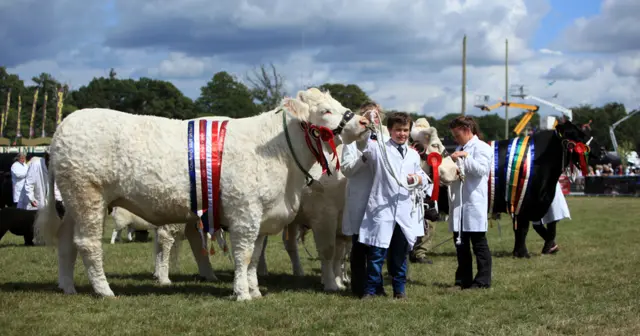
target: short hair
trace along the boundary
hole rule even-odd
[[[472,117],[462,115],[457,117],[450,122],[449,127],[451,129],[459,128],[460,127],[469,129],[474,135],[479,135],[480,131],[478,126],[476,122]]]
[[[365,112],[369,110],[374,109],[378,110],[380,122],[382,122],[385,118],[385,113],[381,106],[374,101],[370,100],[366,101],[362,104],[360,106],[357,113],[359,115],[364,115]]]
[[[404,125],[409,124],[409,128],[411,129],[413,125],[413,121],[408,113],[404,112],[391,112],[387,117],[387,127],[390,131],[396,123],[397,124]]]

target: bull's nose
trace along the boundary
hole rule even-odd
[[[369,120],[363,117],[361,117],[359,121],[360,125],[361,125],[365,127],[369,125],[370,124]]]

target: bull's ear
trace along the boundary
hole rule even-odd
[[[417,119],[414,125],[414,127],[426,128],[430,128],[431,127],[427,119],[425,118],[420,118],[418,119]]]
[[[309,114],[309,106],[303,102],[298,99],[292,98],[285,98],[283,104],[285,110],[291,117],[299,120],[304,121],[308,120]]]
[[[317,101],[323,98],[324,94],[318,89],[313,87],[303,91],[298,91],[297,96],[296,98],[301,101],[307,104],[309,104],[315,101]]]

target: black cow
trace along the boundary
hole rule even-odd
[[[34,224],[37,210],[31,210],[21,209],[10,207],[0,209],[0,241],[6,233],[10,232],[15,235],[23,236],[25,246],[33,246],[34,230]],[[59,217],[63,218],[65,211],[64,207],[60,201],[56,201],[56,209]]]
[[[529,257],[526,241],[530,221],[538,221],[546,214],[555,196],[556,185],[563,170],[571,164],[579,165],[580,158],[574,147],[577,143],[590,144],[589,163],[606,161],[605,152],[588,133],[568,120],[558,124],[555,130],[546,130],[535,133],[529,139],[534,145],[533,166],[530,171],[530,177],[522,201],[519,212],[513,214],[515,240],[513,253],[515,257]],[[497,164],[491,173],[495,183],[493,207],[487,211],[494,216],[502,213],[511,214],[511,203],[515,205],[514,210],[516,210],[518,197],[508,204],[506,200],[507,193],[506,170],[508,163],[508,151],[513,139],[495,141],[498,157]],[[439,202],[440,211],[448,214],[448,200],[446,189],[441,187]],[[520,167],[519,172],[520,185],[523,185],[522,177],[525,172],[524,167]],[[445,151],[444,156],[449,155]]]

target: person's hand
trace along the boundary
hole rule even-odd
[[[422,183],[422,179],[420,175],[414,174],[409,174],[407,178],[407,183],[412,185],[417,178],[417,184],[421,184]]]
[[[465,158],[468,156],[468,153],[464,151],[457,151],[450,155],[451,159],[455,162],[457,162],[458,158],[462,157]]]
[[[37,207],[38,204],[37,201],[33,200],[35,201],[31,201],[30,203],[33,207]]]

